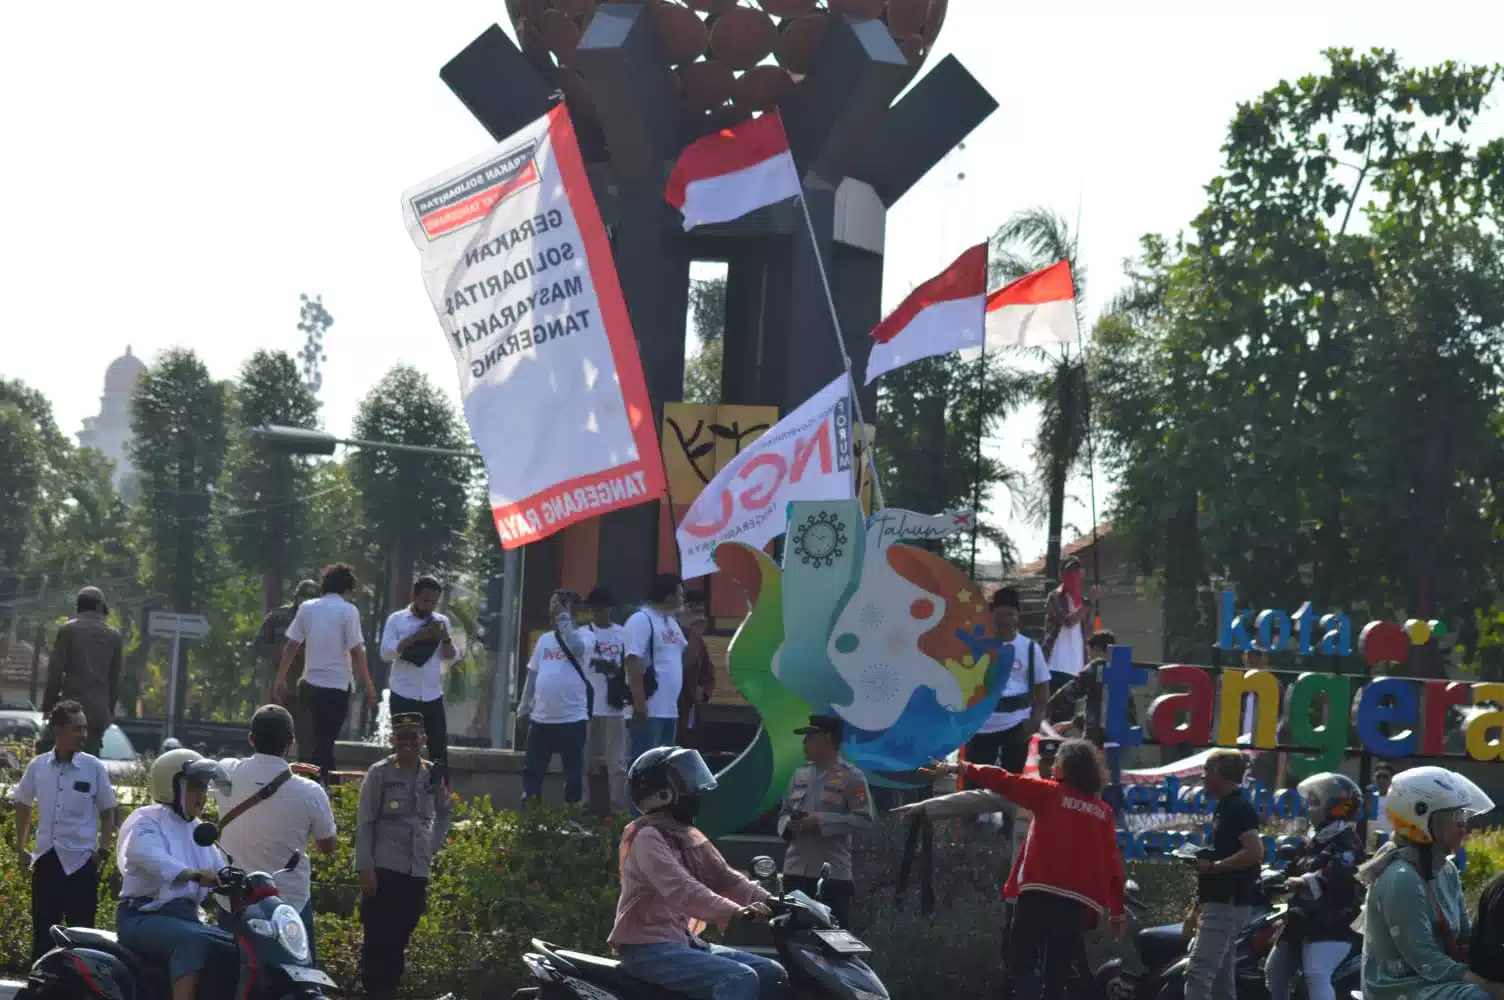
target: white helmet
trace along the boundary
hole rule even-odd
[[[190,749],[178,748],[159,755],[153,762],[149,770],[149,786],[153,801],[172,807],[180,816],[184,816],[182,791],[184,783],[188,781],[224,785],[228,783],[228,775],[222,766]]]
[[[1427,765],[1404,770],[1393,778],[1386,800],[1388,814],[1397,835],[1413,842],[1425,844],[1433,841],[1430,823],[1432,815],[1447,810],[1461,810],[1465,816],[1481,815],[1493,809],[1495,804],[1482,789],[1464,776],[1444,768]]]

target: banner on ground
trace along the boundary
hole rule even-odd
[[[683,578],[690,579],[715,573],[717,567],[713,558],[717,545],[734,540],[759,549],[784,532],[786,504],[799,500],[847,500],[856,497],[853,473],[853,427],[850,377],[843,374],[747,446],[727,463],[696,499],[677,530]]]
[[[457,366],[464,411],[488,475],[491,505],[503,546],[509,549],[546,537],[575,522],[661,497],[665,489],[662,461],[641,365],[610,248],[567,111],[562,104],[488,152],[403,194],[404,221],[421,255],[424,281]]]

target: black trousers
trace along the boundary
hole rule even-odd
[[[301,759],[320,768],[320,781],[327,785],[335,766],[334,746],[348,716],[349,690],[328,688],[309,684],[305,679],[299,683],[298,697],[309,717],[312,733],[312,745],[300,751]]]
[[[95,925],[98,902],[99,872],[96,858],[92,858],[71,875],[65,874],[56,854],[50,850],[35,861],[31,878],[32,960],[34,962],[53,947],[49,930],[52,925],[91,927]]]
[[[1006,965],[1008,972],[1008,995],[1015,1000],[1059,1000],[1082,997],[1092,984],[1086,950],[1086,934],[1096,923],[1097,915],[1082,903],[1046,892],[1030,891],[1019,894],[1008,930]]]
[[[417,713],[422,714],[427,741],[428,757],[432,762],[438,763],[447,756],[447,721],[445,705],[442,697],[429,701],[420,701],[404,697],[393,692],[389,696],[389,708],[391,715],[406,713]]]
[[[826,879],[824,885],[823,902],[829,906],[836,921],[843,928],[850,929],[850,908],[855,893],[854,882],[845,880]],[[800,876],[785,876],[783,881],[786,891],[802,891],[812,898],[816,898],[816,890],[819,878]]]
[[[368,1000],[393,1000],[405,969],[405,954],[411,936],[426,908],[427,879],[376,868],[378,887],[376,893],[363,899],[360,912],[364,930],[361,952],[361,976]]]
[[[975,735],[966,745],[966,761],[974,764],[999,766],[1013,773],[1022,773],[1026,765],[1030,740],[1032,733],[1025,733],[1026,726],[1021,726],[1001,732]]]

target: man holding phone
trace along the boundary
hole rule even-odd
[[[460,659],[448,617],[435,611],[444,588],[434,576],[422,576],[414,582],[410,606],[391,613],[382,632],[381,657],[392,666],[388,682],[391,716],[412,712],[422,716],[430,758],[436,764],[444,763],[447,755],[447,721],[442,687],[443,669]]]

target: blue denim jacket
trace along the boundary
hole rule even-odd
[[[1468,967],[1447,955],[1435,909],[1440,906],[1455,941],[1466,942],[1471,929],[1458,871],[1449,860],[1437,872],[1428,894],[1425,882],[1408,860],[1396,859],[1384,870],[1368,892],[1364,923],[1363,980],[1366,1000],[1466,1000],[1477,995],[1477,989],[1462,982]]]

